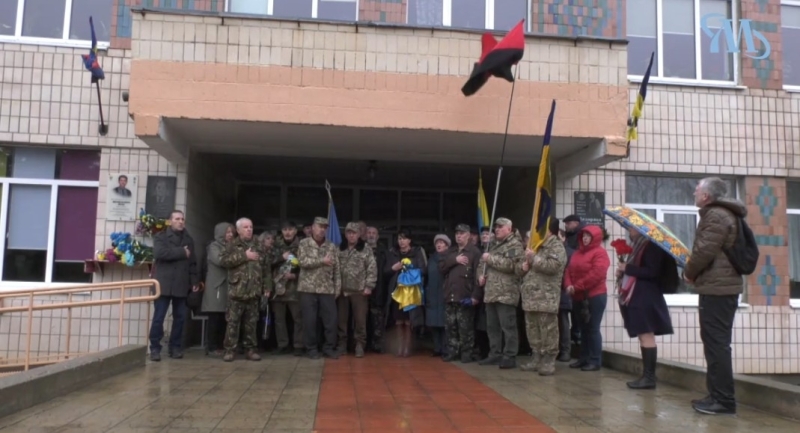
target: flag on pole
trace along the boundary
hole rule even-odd
[[[477,220],[478,224],[478,232],[483,227],[490,227],[491,223],[489,220],[489,212],[484,191],[482,183],[482,173],[479,168],[479,178],[478,199],[477,203],[478,207],[478,216]]]
[[[329,225],[326,234],[326,239],[338,247],[342,243],[342,238],[334,203],[332,199],[331,191],[331,187],[327,180],[326,181],[325,185],[328,195],[328,213],[327,217]]]
[[[637,98],[632,111],[631,118],[629,118],[628,123],[627,137],[628,143],[633,140],[638,140],[638,121],[642,115],[642,111],[646,96],[647,88],[649,81],[654,60],[654,51],[651,55],[650,61],[642,80]]]
[[[528,247],[535,251],[542,245],[547,233],[552,215],[552,185],[550,161],[550,144],[554,114],[557,102],[553,100],[547,122],[543,140],[542,153],[539,169],[531,227],[531,235]]]
[[[90,16],[89,18],[91,34],[91,46],[89,54],[81,55],[85,68],[91,72],[91,83],[95,83],[104,79],[104,72],[99,64],[97,56],[98,52],[97,44],[97,40],[92,17]]]
[[[525,45],[523,19],[513,28],[509,32],[499,43],[490,32],[484,33],[482,37],[482,52],[479,61],[475,63],[470,77],[462,88],[462,93],[466,96],[470,96],[478,91],[488,80],[492,76],[503,78],[509,82],[514,82],[514,77],[511,71],[511,66],[517,64],[523,57]]]

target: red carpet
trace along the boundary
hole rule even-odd
[[[369,355],[364,358],[343,357],[338,360],[326,360],[315,419],[315,432],[323,433],[340,432],[390,433],[397,432],[477,432],[485,433],[504,432],[549,433],[553,430],[456,366],[425,355],[402,359],[389,355]]]

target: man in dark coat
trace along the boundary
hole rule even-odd
[[[375,288],[370,296],[369,303],[368,332],[368,347],[373,351],[377,353],[383,353],[383,330],[385,321],[384,312],[385,306],[387,302],[386,281],[383,270],[385,266],[388,251],[386,247],[378,243],[379,239],[379,232],[376,227],[370,226],[366,229],[367,246],[372,250],[378,271]]]
[[[163,323],[171,303],[173,319],[168,352],[171,358],[179,359],[183,357],[182,346],[183,327],[186,316],[186,299],[190,291],[197,291],[199,287],[199,280],[194,243],[192,238],[185,229],[185,219],[183,211],[175,210],[170,214],[170,227],[154,236],[154,278],[159,282],[161,291],[160,297],[154,301],[154,313],[149,335],[151,361],[161,361],[161,341],[164,336]]]
[[[447,355],[443,359],[448,362],[460,358],[462,363],[468,363],[474,360],[475,330],[475,308],[483,301],[483,287],[477,284],[477,275],[482,251],[475,245],[470,242],[470,227],[466,224],[458,224],[456,228],[456,245],[452,246],[438,266],[444,280],[443,289],[445,308],[446,333],[448,341]]]

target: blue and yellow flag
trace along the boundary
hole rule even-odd
[[[482,183],[482,173],[479,168],[479,182],[477,207],[478,215],[477,219],[478,227],[477,229],[480,233],[480,229],[485,226],[490,227],[492,226],[489,220],[489,212],[484,191]]]
[[[328,194],[329,201],[328,204],[328,213],[327,217],[329,225],[326,234],[326,239],[338,247],[341,244],[342,240],[341,232],[335,208],[330,191],[330,185],[326,180],[326,187]]]
[[[531,227],[531,236],[529,242],[528,247],[535,251],[542,245],[546,236],[552,214],[552,185],[550,161],[550,142],[551,138],[553,121],[557,101],[553,100],[550,113],[547,121],[542,148],[542,154],[539,169]]]
[[[634,107],[632,111],[632,114],[628,121],[627,139],[629,144],[631,140],[638,140],[638,132],[637,130],[639,117],[641,118],[648,85],[654,60],[654,52],[652,52],[649,64],[643,77]]]

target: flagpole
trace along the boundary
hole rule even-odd
[[[496,185],[493,201],[492,211],[489,223],[490,231],[492,226],[493,227],[495,219],[497,202],[498,198],[501,179],[503,168],[504,157],[510,124],[510,117],[513,104],[513,99],[515,92],[515,86],[518,79],[520,66],[518,63],[515,68],[515,78],[512,85],[507,114],[507,118],[501,152],[500,162],[497,176]],[[485,277],[487,266],[486,261],[485,263],[484,261],[482,273]],[[490,242],[486,243],[484,253],[488,252]]]
[[[108,125],[105,124],[102,106],[100,86],[99,85],[99,80],[95,81],[98,99],[99,113],[100,117],[99,134],[103,136],[107,135],[108,131]]]

